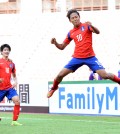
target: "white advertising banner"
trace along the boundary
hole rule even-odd
[[[39,81],[35,80],[26,80],[28,81],[24,81],[18,84],[17,91],[18,95],[19,94],[21,106],[48,106],[48,100],[46,96],[46,95],[48,91],[48,83],[47,81],[37,80]],[[13,102],[8,100],[6,97],[5,97],[3,101],[0,104],[0,106],[14,106]]]
[[[101,81],[99,82],[75,82],[61,83],[59,86],[59,88],[49,100],[49,113],[59,113],[78,114],[82,114],[101,115],[120,115],[120,85],[117,84],[110,81],[103,82]],[[49,83],[49,88],[50,88],[52,83]]]

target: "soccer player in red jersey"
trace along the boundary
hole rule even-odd
[[[13,101],[15,105],[14,104],[13,116],[13,120],[11,124],[11,125],[18,126],[23,124],[18,123],[17,120],[19,116],[20,110],[20,101],[16,90],[15,89],[16,85],[17,87],[17,82],[16,71],[15,64],[9,59],[9,55],[11,50],[11,47],[7,44],[3,44],[0,48],[1,53],[2,57],[0,60],[0,102],[4,99],[5,95],[8,99]],[[14,84],[11,84],[11,77],[13,78],[14,82]]]
[[[54,80],[53,85],[51,89],[47,94],[47,96],[49,99],[58,88],[59,83],[61,82],[64,77],[70,73],[74,72],[80,67],[83,65],[87,65],[92,71],[97,73],[98,75],[104,79],[109,79],[119,84],[120,84],[120,78],[111,73],[107,73],[102,65],[98,60],[95,55],[92,45],[92,33],[99,34],[100,32],[96,27],[92,25],[92,23],[88,21],[89,22],[81,23],[80,20],[80,15],[78,11],[74,9],[72,9],[68,11],[67,16],[69,20],[73,25],[74,26],[72,30],[69,31],[63,43],[59,44],[56,40],[56,38],[52,38],[51,40],[51,44],[54,44],[58,49],[63,50],[66,48],[73,39],[75,43],[75,47],[74,52],[72,56],[72,58],[67,65],[64,66],[64,67],[59,73]]]

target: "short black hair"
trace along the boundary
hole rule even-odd
[[[11,50],[11,49],[10,45],[6,44],[2,44],[4,45],[1,45],[0,49],[1,53],[6,46],[9,50],[10,52]]]
[[[67,14],[68,19],[70,20],[70,15],[73,13],[77,13],[79,17],[80,17],[80,16],[79,12],[75,9],[70,9]]]

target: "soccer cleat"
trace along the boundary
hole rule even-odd
[[[57,89],[53,90],[52,88],[47,94],[47,98],[50,98]]]
[[[14,126],[22,126],[22,124],[21,124],[16,121],[12,121],[11,125]]]
[[[0,120],[1,122],[1,117]]]

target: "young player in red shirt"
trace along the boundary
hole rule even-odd
[[[20,108],[20,101],[16,90],[15,89],[16,85],[17,87],[17,82],[16,71],[15,64],[8,58],[9,56],[10,50],[11,52],[11,48],[8,44],[4,44],[0,47],[1,55],[2,53],[2,58],[0,60],[0,102],[4,99],[5,95],[10,101],[11,99],[14,103],[15,104],[13,112],[13,120],[11,124],[11,125],[18,126],[23,124],[18,123],[17,120],[19,116]],[[12,76],[14,80],[14,84],[12,86],[11,81],[11,76]]]
[[[120,78],[111,73],[107,73],[105,70],[105,69],[95,56],[95,54],[92,45],[92,33],[94,33],[99,34],[100,32],[96,27],[91,24],[91,22],[81,23],[80,20],[80,15],[78,11],[74,9],[68,11],[67,16],[70,22],[73,24],[74,28],[68,32],[67,36],[63,42],[64,43],[59,44],[54,37],[51,40],[51,44],[54,44],[58,49],[63,50],[64,50],[67,45],[68,45],[73,39],[75,43],[75,47],[74,52],[72,56],[72,58],[67,65],[64,66],[64,67],[59,73],[54,80],[53,85],[50,91],[48,92],[47,96],[49,99],[58,88],[59,83],[61,82],[64,77],[70,73],[74,72],[80,67],[83,65],[87,65],[93,72],[95,72],[104,79],[109,79],[120,84]]]

